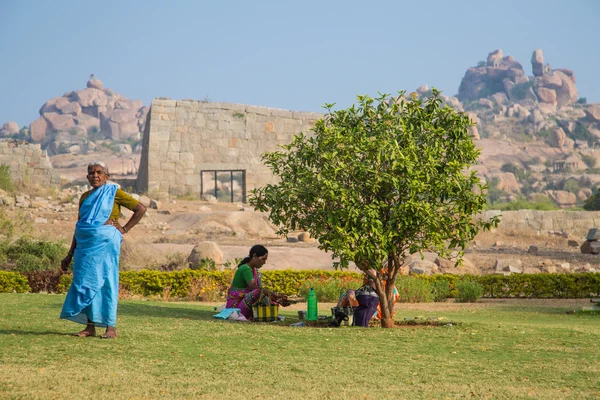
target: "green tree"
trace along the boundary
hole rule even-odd
[[[280,180],[278,184],[271,184],[251,190],[250,203],[258,210],[269,213],[270,220],[280,227],[279,234],[287,234],[291,230],[305,230],[318,240],[320,249],[329,252],[340,261],[334,263],[335,268],[346,268],[352,260],[362,272],[374,280],[382,311],[382,327],[393,327],[393,289],[397,275],[408,254],[431,250],[447,256],[451,249],[458,249],[461,258],[464,249],[481,228],[497,226],[497,217],[485,222],[473,217],[485,208],[486,200],[483,186],[474,172],[466,172],[475,162],[479,154],[469,133],[470,120],[467,116],[448,107],[442,108],[438,90],[423,103],[414,94],[406,98],[403,91],[397,99],[384,94],[375,99],[358,95],[358,105],[332,112],[333,104],[326,105],[327,116],[316,122],[311,136],[299,133],[290,144],[281,146],[281,150],[264,154],[264,162]]]
[[[586,200],[583,206],[584,210],[591,211],[593,211],[600,210],[600,192],[597,192],[594,194]]]

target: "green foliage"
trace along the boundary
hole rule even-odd
[[[436,302],[444,301],[451,296],[451,286],[449,281],[443,280],[438,280],[431,283],[432,287],[433,300]]]
[[[244,119],[246,115],[245,113],[238,112],[234,112],[233,115],[236,118],[240,119]]]
[[[596,165],[596,158],[591,155],[585,154],[580,154],[582,160],[586,165],[589,168],[594,168]]]
[[[396,287],[398,291],[398,302],[403,303],[430,302],[434,300],[433,287],[428,281],[410,276],[401,276],[396,281]]]
[[[600,273],[579,273],[577,274],[514,274],[509,276],[493,275],[486,275],[477,278],[478,282],[484,286],[484,297],[500,298],[509,297],[542,298],[579,298],[596,297],[600,296]]]
[[[587,126],[588,125],[582,124],[584,123],[577,122],[572,132],[569,136],[571,138],[577,140],[582,140],[586,141],[591,144],[595,141],[595,137],[594,136],[589,130]]]
[[[584,210],[591,211],[593,211],[600,210],[600,192],[596,192],[596,193],[589,197],[585,202],[583,206]]]
[[[587,98],[583,97],[581,97],[575,102],[578,104],[587,104]]]
[[[298,295],[303,298],[307,298],[310,288],[314,288],[318,301],[323,302],[337,302],[339,299],[342,293],[349,289],[357,289],[361,286],[362,280],[358,278],[351,279],[345,278],[312,278],[307,280],[300,286]]]
[[[531,80],[526,82],[515,85],[512,89],[511,92],[512,97],[516,100],[520,100],[525,99],[526,96],[529,91],[529,89],[533,87],[534,82],[535,81]]]
[[[456,287],[457,293],[456,302],[475,302],[480,299],[484,292],[483,286],[477,282],[467,279],[461,281],[457,283]]]
[[[215,261],[210,258],[206,257],[208,258],[203,258],[201,259],[199,264],[190,264],[190,268],[193,270],[214,271],[218,270],[217,269],[217,265]]]
[[[28,284],[26,278],[22,275],[16,272],[0,271],[0,293],[28,293],[31,289]]]
[[[490,275],[478,276],[439,274],[430,276],[422,275],[415,275],[399,278],[397,288],[401,297],[412,289],[403,292],[403,287],[429,288],[429,295],[422,292],[418,295],[428,301],[442,301],[446,297],[459,297],[461,281],[476,282],[484,288],[481,296],[488,298],[581,298],[600,297],[600,273],[556,274],[536,274]],[[126,271],[120,273],[120,285],[124,292],[134,295],[145,296],[162,296],[168,287],[171,297],[189,298],[193,283],[200,280],[207,286],[216,287],[216,291],[224,295],[231,283],[234,271],[203,271],[186,269],[182,271],[162,272],[154,270]],[[362,279],[361,274],[347,272],[315,270],[274,270],[263,272],[263,285],[272,290],[291,296],[302,294],[303,288],[311,287],[307,281],[312,281],[312,287],[326,287],[328,281],[335,282],[329,286],[339,289],[332,298],[336,302],[342,289],[355,288],[361,285]],[[56,274],[55,292],[65,293],[71,283],[71,274]],[[6,276],[14,276],[18,273],[0,271],[0,288],[2,288],[2,279],[7,280]],[[403,296],[407,302],[412,296]],[[417,280],[423,283],[412,283]],[[412,299],[419,297],[413,294]]]
[[[503,164],[500,171],[512,173],[518,181],[522,181],[522,180],[526,179],[527,175],[526,171],[522,168],[519,168],[519,166],[513,163],[508,162],[504,164]]]
[[[26,237],[22,237],[5,247],[5,252],[9,265],[4,264],[4,269],[10,268],[20,272],[42,271],[49,270],[57,270],[60,266],[60,262],[67,252],[67,249],[63,243],[48,241],[36,240]]]
[[[572,178],[566,180],[563,184],[563,190],[573,193],[577,194],[577,193],[580,189],[580,187],[579,180]]]
[[[400,265],[400,255],[407,251],[413,253],[427,249],[442,255],[449,253],[448,248],[463,249],[481,228],[489,228],[499,223],[497,218],[484,222],[472,218],[485,208],[485,190],[476,174],[463,172],[476,162],[479,152],[469,134],[470,121],[467,116],[448,107],[441,107],[438,90],[432,89],[433,95],[423,102],[415,96],[393,98],[385,94],[375,99],[358,95],[358,104],[344,110],[332,111],[333,104],[327,105],[328,115],[313,126],[314,135],[299,134],[279,151],[263,155],[264,162],[279,179],[279,183],[257,188],[251,192],[250,203],[258,210],[269,213],[270,220],[280,228],[279,234],[286,234],[294,229],[306,231],[319,242],[319,247],[340,260],[334,266],[344,268],[353,260],[362,271],[375,270],[378,292],[382,295],[383,279],[392,284]],[[388,278],[381,272],[385,267]]]
[[[5,164],[1,164],[0,167],[0,189],[1,189],[10,193],[14,192],[15,188],[14,184],[12,179],[10,166]]]
[[[489,205],[495,204],[508,195],[504,190],[498,188],[499,178],[495,177],[490,180],[487,190],[487,200]]]
[[[482,60],[481,60],[477,63],[476,67],[478,68],[482,67],[486,65],[486,62]]]
[[[541,198],[534,201],[528,201],[523,199],[519,199],[509,202],[504,203],[500,202],[495,203],[491,206],[495,209],[504,211],[521,210],[542,210],[544,211],[557,210],[560,208],[551,199],[547,198]]]

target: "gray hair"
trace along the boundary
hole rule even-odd
[[[90,163],[87,165],[88,173],[92,167],[96,166],[100,166],[103,170],[106,175],[109,175],[109,171],[107,166],[104,162],[100,161],[94,161]]]

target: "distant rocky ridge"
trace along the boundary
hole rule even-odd
[[[502,50],[495,50],[489,53],[486,61],[480,61],[477,66],[468,69],[460,84],[458,94],[452,97],[442,96],[443,102],[460,111],[464,111],[476,124],[471,130],[482,153],[474,169],[491,184],[495,200],[510,201],[522,196],[529,200],[550,199],[562,208],[571,208],[585,201],[600,185],[600,104],[587,104],[586,99],[579,98],[574,71],[564,68],[554,69],[546,62],[541,49],[535,49],[531,58],[533,76],[527,76],[521,64],[511,56],[504,56]],[[415,92],[423,99],[431,93],[429,86],[422,86]]]
[[[553,69],[546,61],[541,49],[534,50],[530,61],[533,74],[528,77],[521,63],[497,49],[489,53],[486,60],[466,70],[456,96],[441,95],[442,102],[457,110],[465,112],[476,125],[471,128],[472,134],[482,152],[477,164],[473,168],[490,186],[489,196],[495,201],[507,201],[523,198],[530,200],[548,199],[564,209],[580,205],[600,187],[600,104],[589,104],[578,96],[575,72],[566,68]],[[102,83],[92,75],[85,89],[66,93],[47,102],[40,108],[40,117],[30,124],[29,129],[21,128],[14,122],[8,122],[0,127],[0,137],[19,138],[39,143],[50,154],[53,165],[71,166],[73,156],[99,150],[98,146],[116,153],[115,168],[125,175],[137,173],[136,158],[140,150],[139,140],[142,134],[148,110],[141,101],[129,100],[109,89],[104,88]],[[418,88],[415,94],[423,99],[431,94],[430,88],[425,85]]]
[[[133,151],[131,144],[135,144],[140,141],[149,107],[144,107],[141,100],[130,100],[108,88],[103,88],[103,83],[92,74],[88,81],[85,89],[68,92],[62,96],[51,99],[44,104],[39,111],[40,117],[31,123],[27,132],[20,131],[16,122],[7,122],[0,130],[0,137],[10,137],[20,133],[30,137],[20,137],[40,144],[51,155],[70,153],[74,154],[87,153],[107,141],[109,145],[113,143],[121,143],[130,147],[125,146],[116,150],[126,153]]]

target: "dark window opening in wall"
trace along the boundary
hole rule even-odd
[[[246,170],[201,170],[201,198],[207,200],[213,196],[220,202],[246,202]]]

